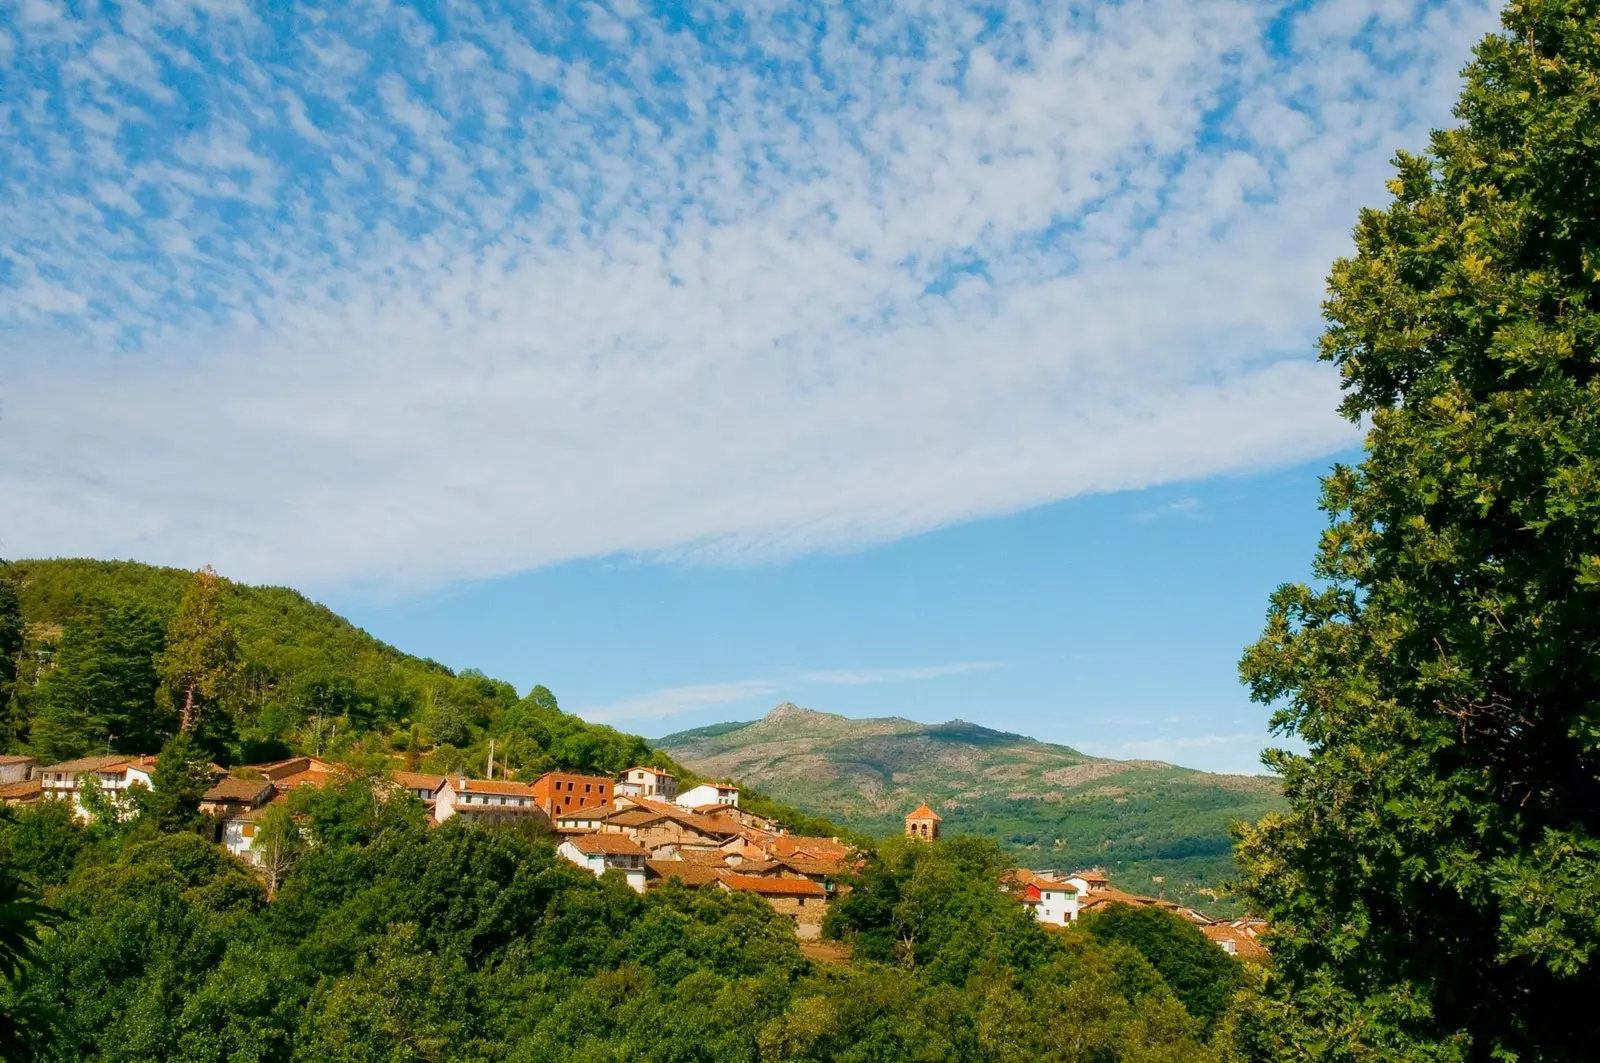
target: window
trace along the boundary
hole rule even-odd
[[[592,784],[585,784],[585,788],[584,792],[588,793],[592,792]]]

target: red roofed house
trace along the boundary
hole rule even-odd
[[[278,793],[273,781],[263,778],[246,778],[228,777],[220,780],[202,795],[199,811],[208,816],[227,817],[258,808],[269,802]]]
[[[396,785],[409,791],[427,806],[430,814],[432,814],[440,791],[448,780],[444,775],[397,770],[391,773]]]
[[[598,877],[608,870],[621,870],[629,886],[639,893],[645,890],[647,852],[625,835],[612,833],[575,834],[565,838],[557,848],[558,855],[590,871]]]
[[[46,766],[40,770],[41,797],[70,800],[77,815],[89,818],[79,799],[80,781],[87,777],[116,805],[121,806],[125,802],[127,790],[136,783],[151,789],[156,757],[150,756],[130,756],[115,753],[83,758]]]
[[[827,908],[828,896],[824,886],[804,878],[772,877],[744,875],[732,871],[718,873],[718,883],[726,890],[753,893],[763,897],[779,912],[794,920],[798,937],[804,940],[820,939],[822,922]]]
[[[502,780],[480,780],[458,776],[447,780],[437,791],[434,808],[434,818],[440,824],[455,816],[464,816],[467,822],[517,822],[533,819],[548,823],[548,817],[538,803],[532,785]]]
[[[930,842],[938,840],[942,819],[924,802],[905,818],[905,832],[907,836]]]

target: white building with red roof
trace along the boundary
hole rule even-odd
[[[557,854],[598,877],[608,870],[617,870],[623,873],[629,886],[638,892],[645,892],[647,851],[625,835],[616,833],[591,833],[568,836],[557,848]]]

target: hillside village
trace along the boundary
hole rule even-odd
[[[797,937],[810,942],[820,938],[824,916],[844,877],[860,867],[860,854],[839,838],[798,835],[739,806],[739,788],[727,783],[701,783],[681,791],[673,773],[641,764],[612,777],[552,770],[531,783],[394,769],[388,776],[392,786],[421,800],[433,825],[456,819],[469,824],[529,824],[551,833],[559,856],[597,876],[615,871],[640,894],[673,879],[691,888],[710,888],[755,894],[793,921]],[[1261,920],[1214,921],[1190,907],[1114,889],[1102,869],[1061,872],[1016,868],[1001,883],[1043,924],[1067,928],[1083,913],[1116,904],[1165,909],[1192,923],[1228,954],[1249,958],[1266,952],[1257,938]],[[257,825],[269,807],[285,802],[297,788],[327,786],[346,770],[339,764],[309,755],[225,770],[215,767],[215,782],[202,796],[199,811],[208,818],[211,838],[248,865],[260,864]],[[85,786],[96,788],[115,807],[125,807],[133,787],[154,788],[156,756],[108,754],[41,766],[31,756],[0,756],[0,802],[13,806],[40,800],[70,800],[80,818],[92,815],[82,798]],[[924,803],[905,818],[905,836],[928,844],[940,840],[942,818]]]

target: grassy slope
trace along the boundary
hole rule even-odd
[[[1268,778],[1214,775],[1151,761],[1117,761],[1090,757],[1070,748],[960,722],[929,726],[898,718],[858,720],[783,706],[762,720],[740,727],[712,726],[661,738],[654,744],[699,773],[746,779],[783,801],[873,835],[899,832],[905,812],[926,799],[945,817],[944,831],[995,837],[1023,864],[1037,868],[1104,864],[1122,888],[1191,902],[1212,912],[1231,909],[1210,894],[1234,871],[1228,825],[1235,820],[1253,821],[1280,804],[1277,784]]]

